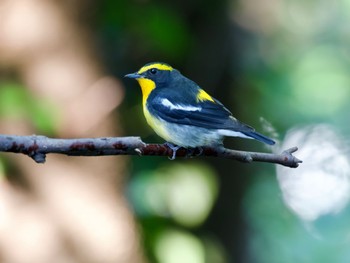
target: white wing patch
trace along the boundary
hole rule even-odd
[[[201,111],[202,108],[200,107],[191,106],[187,105],[175,104],[171,103],[168,99],[162,99],[161,102],[163,106],[167,107],[172,110],[176,110],[191,111]]]
[[[222,129],[218,129],[217,131],[220,135],[224,136],[233,137],[238,137],[242,138],[253,139],[253,138],[244,134],[243,133],[230,130]]]

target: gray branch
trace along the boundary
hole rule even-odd
[[[171,149],[166,145],[160,144],[146,144],[138,137],[118,137],[96,138],[70,139],[55,139],[37,135],[25,136],[0,135],[0,152],[7,152],[20,153],[30,156],[36,163],[44,163],[46,159],[46,154],[52,153],[63,154],[70,156],[93,156],[116,155],[162,156],[166,156],[171,157],[173,153]],[[280,164],[291,168],[295,168],[303,162],[292,155],[299,149],[294,147],[285,151],[280,154],[241,151],[233,150],[222,147],[202,147],[188,150],[181,147],[176,153],[176,157],[189,157],[206,156],[227,158],[249,163],[254,162],[266,162]]]

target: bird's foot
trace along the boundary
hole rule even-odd
[[[171,157],[167,157],[171,160],[175,160],[176,156],[176,153],[179,148],[181,148],[181,146],[178,146],[168,142],[164,143],[164,145],[168,147],[172,150],[172,155]]]
[[[203,147],[197,147],[199,151],[199,153],[195,155],[197,156],[201,156],[202,155],[204,151]]]
[[[188,158],[197,157],[201,155],[202,155],[203,151],[204,151],[202,147],[197,147],[195,148],[189,148],[185,149],[187,150],[186,156],[184,157]],[[197,154],[196,152],[197,148],[199,152]]]

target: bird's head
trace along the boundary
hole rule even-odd
[[[147,64],[140,68],[137,72],[125,75],[125,77],[130,78],[137,79],[141,86],[142,80],[148,80],[154,82],[155,86],[161,85],[169,81],[171,73],[175,71],[171,66],[165,63],[157,62],[153,62]]]
[[[158,62],[153,62],[147,64],[140,68],[137,72],[125,75],[125,77],[130,78],[136,79],[140,85],[143,95],[143,101],[145,101],[152,90],[156,88],[165,87],[171,80],[171,75],[176,74],[177,70],[173,69],[169,64]]]

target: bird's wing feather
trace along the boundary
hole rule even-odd
[[[154,100],[151,104],[147,105],[148,109],[154,116],[162,119],[168,122],[177,124],[194,126],[208,129],[223,130],[230,130],[244,135],[239,137],[245,136],[256,139],[267,144],[272,145],[276,143],[273,140],[264,135],[257,132],[251,127],[235,119],[227,109],[218,101],[213,102],[209,101],[200,102],[194,106],[192,105],[174,104],[169,100],[164,98],[159,100]]]
[[[188,125],[211,129],[226,129],[243,132],[251,132],[255,130],[253,128],[240,122],[233,117],[230,111],[223,106],[218,100],[210,101],[205,101],[187,104],[181,103],[169,97],[166,98],[162,97],[157,97],[151,101],[153,102],[147,105],[149,111],[154,115],[168,122],[184,125]]]

